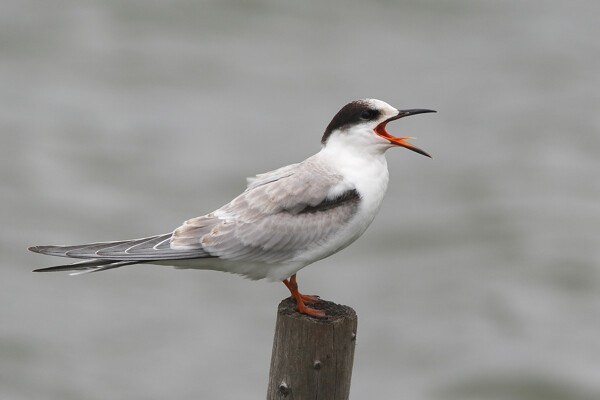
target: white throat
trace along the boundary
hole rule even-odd
[[[361,208],[373,216],[377,213],[387,189],[389,178],[387,163],[384,153],[388,146],[376,146],[363,144],[354,142],[350,143],[347,139],[333,134],[326,144],[316,156],[331,164],[344,178],[344,183],[355,188],[361,196]]]

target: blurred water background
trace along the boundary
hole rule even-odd
[[[0,399],[259,399],[265,396],[277,302],[289,294],[282,284],[250,281],[222,273],[175,270],[156,266],[136,266],[74,278],[64,274],[34,274],[29,271],[61,261],[25,251],[33,244],[67,244],[139,237],[170,231],[185,219],[212,211],[243,190],[247,176],[301,160],[319,150],[321,133],[339,108],[354,99],[374,96],[400,108],[434,108],[439,113],[417,116],[389,125],[390,134],[419,137],[414,143],[435,155],[433,160],[399,148],[388,151],[391,185],[380,213],[364,237],[343,252],[304,269],[299,275],[300,289],[355,308],[360,318],[351,395],[353,399],[599,399],[600,387],[600,2],[590,1],[318,1],[44,1],[1,1],[0,26],[0,223]]]

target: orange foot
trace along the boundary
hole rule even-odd
[[[304,302],[315,303],[319,303],[320,301],[320,297],[316,295],[308,295],[300,294],[300,295]]]
[[[291,276],[290,281],[286,279],[282,281],[290,291],[292,296],[296,299],[297,303],[297,310],[301,313],[310,315],[314,317],[322,318],[326,317],[325,312],[326,311],[309,308],[304,304],[304,301],[312,303],[320,302],[319,296],[304,295],[300,294],[298,290],[298,286],[296,280],[296,274]]]

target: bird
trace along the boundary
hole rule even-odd
[[[362,235],[378,213],[388,185],[389,175],[385,153],[389,148],[402,147],[431,158],[431,155],[407,141],[414,137],[394,137],[385,130],[388,123],[412,115],[437,112],[429,109],[397,109],[383,101],[375,99],[362,99],[350,102],[340,109],[325,129],[321,139],[321,150],[303,161],[248,178],[246,189],[238,196],[217,210],[188,220],[171,232],[137,239],[72,245],[46,245],[29,247],[30,251],[46,255],[65,257],[81,261],[35,270],[33,272],[69,271],[74,275],[103,271],[135,264],[151,264],[166,265],[182,269],[214,270],[238,274],[254,280],[265,279],[283,282],[297,303],[297,311],[318,318],[326,317],[324,311],[306,306],[321,301],[319,296],[306,295],[299,292],[296,275],[299,270],[344,249]]]

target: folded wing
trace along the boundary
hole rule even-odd
[[[84,272],[93,272],[138,263],[165,262],[171,260],[210,258],[265,263],[280,263],[291,259],[297,254],[324,243],[349,222],[355,214],[360,202],[360,196],[352,186],[344,183],[342,177],[311,158],[302,163],[289,166],[250,179],[248,187],[239,197],[212,213],[188,220],[172,233],[131,240],[93,243],[73,246],[33,246],[30,250],[41,254],[82,259],[86,261],[70,265],[47,268],[38,271],[74,270]]]
[[[279,263],[290,259],[298,253],[325,242],[354,216],[360,200],[358,193],[353,187],[344,184],[342,177],[312,159],[308,159],[302,163],[260,175],[251,180],[247,190],[228,204],[213,213],[186,221],[184,225],[175,230],[171,243],[171,247],[191,250],[200,248],[212,255],[223,259],[270,263]]]

